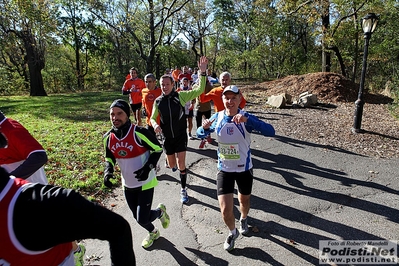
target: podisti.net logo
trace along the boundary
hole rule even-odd
[[[319,264],[367,264],[374,265],[395,264],[398,262],[397,251],[397,240],[321,240],[319,243]]]

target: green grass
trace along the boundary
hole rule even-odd
[[[391,104],[388,107],[391,114],[393,116],[398,120],[399,120],[399,102],[395,102]]]
[[[93,200],[102,195],[107,188],[102,183],[103,179],[104,161],[103,156],[102,137],[111,127],[108,109],[113,100],[119,98],[128,98],[117,92],[88,92],[84,93],[64,94],[51,95],[46,97],[12,96],[0,97],[0,110],[8,117],[16,120],[23,124],[29,131],[42,145],[47,152],[49,160],[45,166],[45,170],[50,183],[76,190]]]
[[[391,94],[393,94],[392,97],[394,99],[393,103],[391,103],[388,107],[391,114],[393,116],[398,120],[399,120],[399,89],[397,89]]]

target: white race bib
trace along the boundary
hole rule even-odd
[[[219,143],[219,155],[221,159],[228,160],[240,160],[239,147],[238,143],[234,143],[230,144]]]

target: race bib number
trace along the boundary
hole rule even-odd
[[[236,160],[240,159],[239,150],[239,146],[237,143],[233,144],[227,144],[219,143],[219,157],[225,160]]]

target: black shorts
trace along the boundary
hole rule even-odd
[[[193,110],[189,110],[189,112],[190,113],[186,114],[186,118],[191,118],[195,115],[194,114]]]
[[[186,151],[187,149],[188,135],[185,133],[175,138],[165,138],[163,148],[166,154],[167,155],[171,155],[180,152]]]
[[[134,112],[141,109],[142,105],[142,103],[138,103],[136,104],[130,104],[132,111]]]
[[[227,194],[234,193],[234,187],[236,182],[238,187],[238,191],[243,195],[250,195],[252,191],[253,179],[253,170],[251,169],[244,172],[229,172],[219,171],[217,175],[217,195],[222,195]]]

